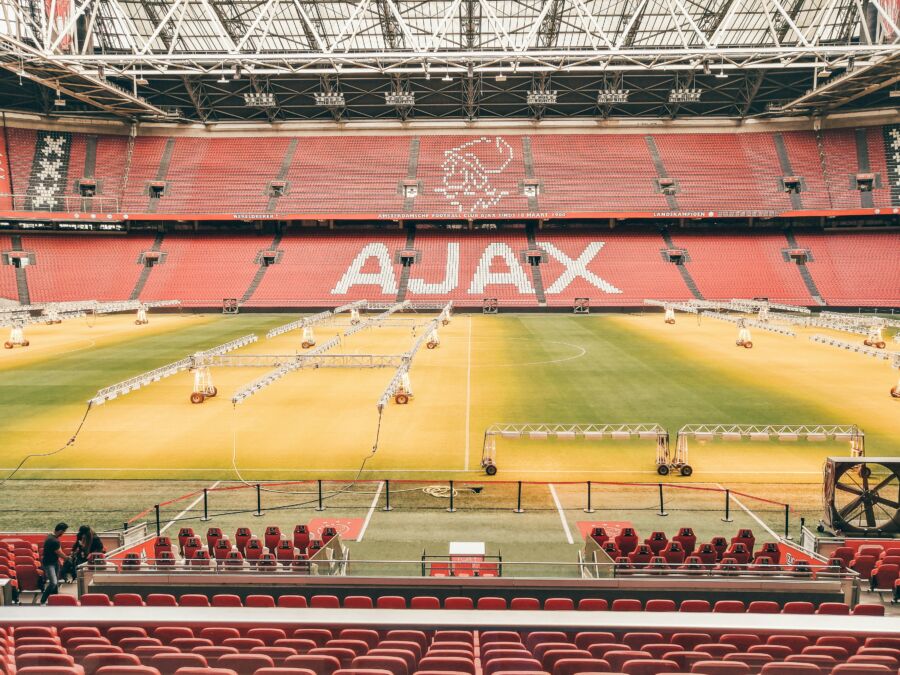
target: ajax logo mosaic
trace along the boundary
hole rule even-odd
[[[494,208],[509,191],[500,189],[492,183],[492,178],[501,174],[508,168],[513,159],[514,153],[510,144],[501,137],[492,138],[480,137],[444,151],[444,160],[442,164],[442,184],[434,190],[443,195],[459,213],[473,213]]]

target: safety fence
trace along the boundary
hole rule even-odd
[[[126,529],[141,521],[148,521],[148,530],[160,533],[166,529],[233,516],[258,516],[297,512],[320,512],[415,511],[441,510],[451,513],[471,511],[524,513],[548,511],[580,511],[597,520],[612,518],[618,520],[641,513],[664,517],[671,512],[688,515],[695,513],[727,523],[733,522],[736,512],[752,512],[765,518],[765,527],[787,538],[791,530],[792,508],[788,503],[718,486],[604,481],[487,481],[363,479],[340,481],[322,479],[278,482],[234,483],[195,490],[149,506],[126,521]]]

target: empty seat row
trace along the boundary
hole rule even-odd
[[[844,602],[825,602],[818,605],[804,601],[789,601],[782,605],[774,601],[754,601],[747,603],[737,600],[721,600],[714,602],[698,599],[683,600],[679,604],[669,599],[651,599],[644,602],[637,599],[618,598],[610,601],[603,598],[583,598],[577,601],[570,598],[548,598],[542,602],[536,598],[516,597],[509,600],[501,597],[447,597],[442,601],[434,596],[415,596],[408,601],[404,596],[380,596],[375,598],[365,595],[349,595],[341,599],[333,595],[313,595],[308,599],[301,595],[287,594],[276,597],[263,594],[252,594],[243,599],[235,594],[215,594],[210,597],[200,594],[184,594],[177,598],[172,594],[152,593],[144,597],[136,593],[121,593],[110,596],[103,593],[85,593],[78,599],[68,595],[55,595],[50,597],[49,604],[60,606],[129,606],[172,607],[179,606],[202,607],[270,607],[339,609],[447,609],[454,610],[571,611],[631,611],[700,613],[704,612],[733,613],[860,615],[878,616],[884,615],[884,605],[859,604],[852,608]]]

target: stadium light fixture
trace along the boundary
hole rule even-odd
[[[716,73],[715,78],[718,79],[727,79],[729,75],[724,72],[724,68],[720,68],[720,70]]]
[[[402,107],[411,107],[415,105],[415,97],[414,93],[410,92],[395,93],[391,92],[385,92],[385,101],[386,105]]]
[[[337,92],[332,93],[322,92],[315,92],[314,96],[316,104],[325,107],[343,107],[347,104],[343,93]]]
[[[217,81],[217,83],[225,84],[229,83],[225,76],[224,71],[220,76],[220,77]]]
[[[603,105],[603,104],[622,103],[627,102],[630,93],[630,89],[602,89],[598,91],[597,98],[597,103]]]
[[[274,94],[267,92],[250,92],[243,95],[245,105],[252,107],[267,108],[276,107],[277,103]]]
[[[557,90],[545,91],[532,90],[528,92],[526,100],[529,105],[552,105],[557,103]]]
[[[140,74],[135,79],[135,84],[139,86],[148,86],[149,84],[148,80],[144,77],[142,73],[138,73]]]
[[[507,78],[506,74],[502,71],[496,75],[496,82],[504,82],[508,79]]]
[[[453,80],[452,76],[447,71],[442,78],[443,83],[444,82],[452,82]]]
[[[681,88],[671,90],[669,96],[668,101],[671,103],[681,103],[696,102],[700,100],[702,92],[702,90],[698,88]]]

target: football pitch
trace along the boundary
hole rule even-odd
[[[49,513],[70,508],[114,525],[149,505],[216,483],[332,479],[391,479],[402,501],[402,480],[558,483],[557,489],[528,485],[526,496],[555,511],[580,510],[583,489],[568,482],[721,485],[792,503],[797,513],[817,514],[823,460],[849,454],[847,443],[777,442],[691,442],[692,478],[656,476],[654,441],[499,439],[497,449],[498,476],[486,478],[480,466],[485,428],[497,423],[659,423],[673,435],[682,425],[694,423],[790,424],[857,424],[865,433],[867,456],[897,455],[900,402],[887,394],[897,377],[884,363],[808,341],[808,335],[822,330],[797,329],[797,338],[756,331],[753,350],[736,348],[734,325],[680,314],[676,326],[664,325],[661,314],[543,314],[457,315],[440,332],[440,348],[418,351],[410,373],[414,396],[407,406],[389,403],[380,419],[375,403],[395,372],[389,368],[299,370],[289,374],[235,407],[231,393],[272,368],[240,367],[212,369],[219,395],[197,406],[189,403],[193,374],[182,372],[85,412],[86,402],[98,389],[248,333],[261,338],[235,354],[292,354],[300,350],[300,330],[267,340],[264,332],[297,317],[289,314],[184,314],[151,315],[151,325],[136,327],[131,316],[103,316],[29,328],[30,348],[0,351],[0,470],[5,478],[28,459],[0,489],[0,525],[9,530],[25,521],[42,530]],[[359,331],[328,354],[400,354],[407,351],[435,313],[395,315],[382,326]],[[350,327],[346,316],[315,327],[319,344]],[[367,511],[378,481],[359,491],[349,509]],[[85,418],[74,444],[64,446]],[[504,507],[512,505],[509,491],[502,492]]]

